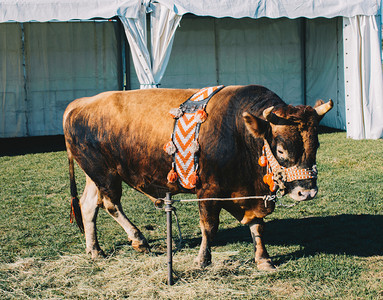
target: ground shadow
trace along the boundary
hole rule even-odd
[[[269,221],[266,224],[264,241],[270,245],[298,245],[300,250],[283,256],[275,255],[279,262],[296,257],[301,257],[319,253],[352,255],[364,257],[379,255],[383,255],[383,235],[381,231],[383,227],[383,215],[353,215],[343,214],[343,215],[320,217],[311,217],[299,219],[286,219]],[[240,226],[232,229],[224,229],[219,231],[215,240],[214,245],[224,245],[237,242],[245,242],[252,243],[249,230],[247,226]],[[191,247],[196,247],[200,244],[200,239],[185,239],[185,242]]]
[[[323,125],[319,126],[319,128],[318,133],[320,134],[324,134],[340,132],[345,132],[345,130],[338,129],[325,126],[321,126]]]
[[[65,141],[63,135],[56,135],[54,136],[29,137],[21,138],[0,138],[0,156],[12,156],[28,154],[50,152],[65,151]]]

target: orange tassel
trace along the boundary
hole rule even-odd
[[[197,122],[200,123],[202,123],[206,121],[207,117],[207,113],[203,109],[199,109],[196,113],[195,117]]]
[[[183,115],[183,111],[179,108],[174,108],[170,110],[169,113],[171,117],[177,119],[179,118]]]
[[[198,180],[198,176],[196,172],[194,171],[189,177],[189,183],[194,186],[196,185]]]
[[[275,192],[277,190],[277,186],[276,186],[274,181],[273,178],[273,174],[271,173],[269,173],[264,176],[263,177],[263,182],[267,184],[269,187],[270,191]]]
[[[178,176],[175,170],[174,169],[173,167],[168,174],[167,177],[168,183],[172,183],[176,182],[176,181],[178,178]]]
[[[276,190],[276,186],[274,181],[273,178],[273,174],[271,173],[267,173],[269,174],[264,175],[263,179],[264,183],[268,185],[271,192],[274,192]]]
[[[272,179],[272,173],[267,173],[269,174],[264,175],[263,180],[264,183],[269,185],[269,184]]]
[[[72,225],[73,221],[73,220],[75,217],[73,202],[74,197],[72,197],[71,204],[70,218],[70,222]]]
[[[171,155],[175,153],[176,152],[176,148],[173,142],[174,141],[169,141],[168,143],[164,145],[163,150],[169,155]]]
[[[273,180],[271,184],[269,184],[269,188],[271,192],[272,192],[276,191],[277,187],[274,181]]]
[[[261,157],[260,155],[258,162],[261,167],[266,167],[267,165],[267,157],[263,155]]]

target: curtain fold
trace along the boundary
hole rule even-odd
[[[176,29],[182,17],[158,3],[148,3],[142,5],[138,18],[128,18],[120,16],[130,47],[134,66],[140,85],[140,89],[154,88],[158,87],[166,69],[169,59]],[[151,51],[149,52],[147,37],[147,30],[146,13],[151,12],[150,22],[151,46]]]
[[[152,69],[154,77],[155,83],[159,84],[165,72],[170,56],[174,39],[174,35],[177,28],[178,27],[182,17],[176,14],[171,10],[168,9],[164,6],[155,2],[153,11],[151,14],[151,43],[152,47],[151,51],[153,64]]]
[[[355,139],[377,139],[383,137],[383,82],[382,71],[380,30],[377,20],[375,16],[357,16],[350,18],[343,18],[344,65],[345,83],[345,96],[347,133],[348,137]]]
[[[155,87],[155,83],[153,74],[151,68],[151,63],[150,54],[148,50],[147,39],[146,5],[142,5],[137,18],[127,18],[123,16],[119,16],[122,23],[124,27],[125,33],[129,44],[134,66],[140,85],[140,89]]]

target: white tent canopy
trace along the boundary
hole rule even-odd
[[[137,18],[141,7],[141,1],[137,0],[98,0],[96,1],[78,0],[3,0],[0,3],[0,22],[26,22],[35,21],[39,22],[54,21],[67,21],[75,19],[80,20],[85,20],[98,17],[101,18],[111,18],[115,16],[121,16],[127,18]]]
[[[344,17],[353,17],[359,15],[375,16],[379,10],[380,1],[372,0],[320,0],[255,0],[228,0],[206,1],[172,0],[156,0],[180,15],[190,13],[201,16],[211,16],[219,18],[225,17],[240,18],[247,17],[256,19],[261,17],[276,18],[286,17],[291,19],[300,17],[311,18],[323,17],[330,18],[341,16]]]
[[[380,31],[380,0],[350,0],[346,1],[320,0],[260,0],[256,1],[246,0],[193,1],[179,0],[161,0],[153,1],[127,0],[101,0],[95,1],[73,0],[27,0],[17,1],[5,0],[0,2],[0,22],[59,21],[67,21],[75,19],[110,18],[117,16],[121,19],[130,47],[136,74],[141,88],[157,87],[165,75],[164,81],[168,83],[165,71],[170,57],[169,72],[175,69],[171,63],[178,58],[170,55],[176,30],[184,14],[191,13],[197,16],[208,16],[216,18],[230,17],[236,19],[245,17],[255,19],[265,17],[275,19],[287,18],[294,19],[302,17],[310,19],[319,18],[341,18],[341,45],[335,37],[333,49],[339,53],[339,47],[343,46],[340,60],[335,53],[335,68],[343,69],[335,79],[343,85],[335,96],[343,100],[339,105],[338,115],[345,114],[347,135],[355,139],[383,137],[383,86],[381,62]],[[330,76],[323,74],[312,76],[308,71],[306,80],[308,88],[301,97],[325,93]],[[311,43],[308,50],[312,58],[309,64],[317,60],[325,66],[318,69],[322,72],[333,69],[334,62],[326,61],[327,56],[334,57],[333,53],[328,53],[315,49],[315,44]],[[290,60],[284,61],[286,55],[280,55],[279,63],[300,72],[299,67],[292,65]],[[150,13],[150,48],[147,38],[146,13]],[[298,41],[300,37],[295,31],[290,34]],[[311,89],[311,81],[321,80],[322,84],[314,84]],[[232,77],[227,77],[227,84],[235,83]],[[311,22],[306,30],[311,31],[315,24]],[[198,26],[198,18],[190,26]],[[198,74],[198,70],[190,70],[193,74]],[[274,49],[279,56],[282,50]],[[233,59],[232,53],[228,52],[229,59]],[[274,51],[271,46],[265,51]],[[183,46],[176,44],[175,50]],[[331,126],[331,122],[326,123],[326,118],[323,123]],[[185,87],[188,83],[184,84],[176,87]],[[280,83],[285,86],[289,81]],[[6,100],[3,95],[3,107]],[[249,23],[249,28],[254,25]],[[246,78],[251,78],[248,73]],[[322,57],[316,57],[320,53]]]

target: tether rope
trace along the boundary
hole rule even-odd
[[[173,199],[170,201],[175,202],[191,202],[210,201],[226,201],[241,200],[260,199],[268,201],[276,201],[277,197],[276,195],[267,195],[263,196],[249,196],[241,197],[221,198],[205,198],[185,199]],[[159,198],[158,200],[164,201],[168,201],[167,200],[163,198]]]

